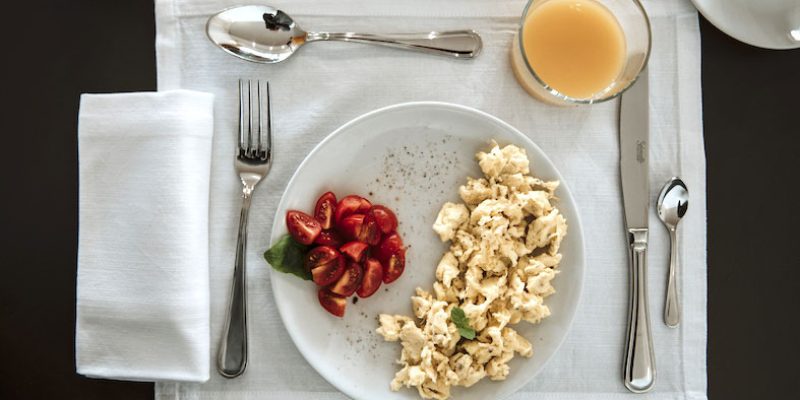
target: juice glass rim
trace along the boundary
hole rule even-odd
[[[592,104],[604,102],[618,97],[637,81],[648,64],[652,45],[652,33],[650,19],[640,0],[628,0],[635,4],[641,12],[644,18],[647,34],[647,47],[645,53],[644,62],[634,78],[627,83],[627,85],[613,95],[598,99],[591,98],[587,99],[582,99],[569,96],[561,93],[543,81],[531,66],[524,49],[524,37],[523,30],[528,14],[530,8],[535,2],[539,3],[551,0],[528,0],[528,1],[523,11],[518,30],[518,39],[519,50],[526,67],[528,71],[533,77],[547,92],[561,100],[569,103],[580,104]],[[599,2],[602,6],[602,0],[588,0]]]

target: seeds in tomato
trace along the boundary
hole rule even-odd
[[[324,230],[330,229],[333,225],[334,215],[337,203],[335,195],[331,192],[325,192],[317,201],[314,212],[314,216],[320,223]]]
[[[366,243],[370,245],[377,245],[380,241],[381,236],[381,232],[375,217],[372,212],[368,212],[365,216],[362,224],[361,229],[358,233],[358,240]]]
[[[350,261],[347,265],[344,274],[330,287],[330,291],[341,296],[347,297],[353,294],[360,285],[361,283],[363,272],[362,268],[358,263]]]
[[[389,256],[387,260],[383,265],[383,282],[388,284],[394,281],[400,277],[404,271],[405,263],[405,249],[400,249]]]
[[[312,217],[300,211],[292,210],[287,212],[286,219],[287,228],[291,236],[298,242],[305,245],[310,245],[320,233],[322,229],[320,223]]]
[[[322,245],[330,246],[336,248],[340,247],[344,243],[344,239],[342,237],[337,231],[333,230],[323,230],[317,237],[314,242],[315,244]]]
[[[310,271],[317,267],[327,264],[331,262],[342,255],[335,248],[328,246],[318,246],[309,251],[306,256],[305,265],[306,269]]]
[[[339,255],[338,257],[328,263],[319,265],[311,271],[312,275],[312,279],[318,286],[327,286],[341,278],[345,270],[345,261],[343,256]]]
[[[345,312],[346,302],[346,298],[335,294],[331,292],[325,288],[320,288],[318,292],[318,299],[322,307],[327,311],[333,315],[339,317],[343,317]]]
[[[361,284],[355,293],[361,298],[365,298],[370,296],[376,292],[381,285],[383,277],[383,268],[380,262],[373,258],[367,258],[364,264],[364,275]]]

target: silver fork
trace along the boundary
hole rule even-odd
[[[254,188],[268,173],[272,159],[271,114],[270,108],[269,85],[268,81],[264,85],[259,81],[244,80],[239,79],[239,123],[238,146],[235,159],[235,169],[243,184],[242,201],[234,271],[229,308],[218,356],[218,370],[225,378],[233,378],[243,374],[247,364],[247,341],[245,261],[246,253],[248,216]],[[264,86],[266,101],[262,103],[262,86]],[[265,122],[261,119],[265,113]]]

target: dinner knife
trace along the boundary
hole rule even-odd
[[[624,357],[624,384],[631,392],[640,393],[650,391],[655,380],[656,371],[649,317],[647,295],[647,273],[648,217],[650,198],[648,175],[649,145],[649,118],[648,75],[646,69],[641,72],[637,81],[622,95],[619,114],[620,144],[620,168],[626,231],[629,244],[630,283],[629,312],[626,347]]]

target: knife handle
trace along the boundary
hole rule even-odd
[[[647,247],[648,229],[629,229],[629,264],[631,269],[629,314],[628,325],[628,334],[624,360],[624,384],[631,392],[640,393],[649,391],[652,387],[655,380],[656,371],[649,317],[647,295],[647,277],[646,273],[647,257]]]

